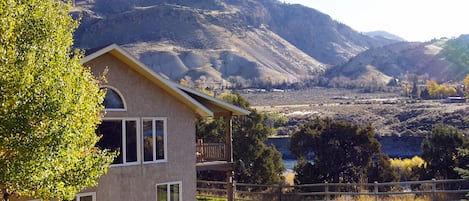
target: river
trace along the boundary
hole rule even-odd
[[[386,154],[387,154],[392,158],[409,158],[421,155],[421,144],[424,138],[425,137],[406,136],[402,137],[394,136],[378,136],[377,138],[381,145],[381,151]],[[282,158],[283,162],[287,169],[291,170],[296,164],[296,158],[290,151],[290,137],[272,137],[267,140],[264,144],[270,145],[274,145],[278,151],[282,153]]]

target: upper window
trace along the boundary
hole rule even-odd
[[[106,110],[125,110],[125,104],[124,100],[120,94],[117,90],[112,88],[108,86],[104,87],[106,89],[106,93],[104,101],[104,105]]]
[[[112,164],[121,164],[136,163],[138,156],[138,151],[137,128],[138,128],[136,119],[105,119],[98,127],[97,131],[96,131],[98,135],[103,135],[96,145],[102,149],[107,149],[113,151],[119,150],[119,154]]]
[[[143,118],[142,121],[143,133],[142,131],[143,137],[142,136],[143,144],[143,156],[144,162],[151,162],[156,161],[165,160],[167,151],[166,150],[167,145],[166,138],[167,133],[166,128],[166,118]]]
[[[167,184],[158,184],[156,188],[157,192],[156,191],[157,197],[156,201],[178,201],[182,200],[182,195],[180,185],[182,184],[178,183],[169,183]]]

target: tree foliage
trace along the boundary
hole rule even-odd
[[[459,148],[458,151],[459,167],[456,167],[455,170],[462,178],[469,179],[469,148]]]
[[[61,1],[39,0],[0,0],[0,19],[1,23],[0,40],[0,189],[7,196],[13,193],[18,195],[35,197],[47,200],[51,198],[70,199],[80,190],[96,184],[97,178],[105,172],[112,159],[112,154],[97,149],[94,145],[99,139],[95,133],[96,126],[100,121],[103,97],[103,93],[99,88],[99,83],[88,70],[81,65],[82,54],[71,49],[73,42],[72,34],[78,23],[69,16],[72,6]]]
[[[286,169],[282,163],[281,154],[275,148],[264,144],[271,132],[270,128],[264,125],[265,116],[250,108],[248,102],[238,94],[223,94],[219,97],[225,101],[251,111],[250,115],[243,117],[233,117],[233,155],[235,163],[235,178],[238,182],[247,183],[270,184],[279,183],[283,182],[282,172]],[[200,120],[197,127],[197,138],[202,139],[206,142],[225,142],[224,130],[225,126],[222,119],[214,119],[212,120]],[[210,175],[201,175],[201,177],[207,177]],[[224,177],[224,174],[219,177]]]
[[[456,167],[462,168],[463,158],[458,156],[458,149],[466,148],[467,149],[469,145],[469,140],[460,133],[456,128],[449,126],[437,125],[432,131],[431,136],[425,139],[422,144],[422,158],[428,163],[422,175],[424,179],[430,179],[434,178],[441,179],[456,179],[460,177],[455,170]]]
[[[464,95],[467,97],[469,97],[469,74],[467,74],[463,81],[464,85]]]
[[[446,98],[450,96],[456,96],[457,94],[457,90],[453,87],[449,86],[441,85],[434,81],[427,81],[426,86],[430,98],[435,98],[433,99],[440,98]]]
[[[421,169],[425,168],[427,164],[426,163],[422,158],[418,156],[414,156],[413,158],[406,158],[402,159],[400,158],[396,158],[390,159],[391,166],[395,169],[396,169],[402,181],[407,181],[418,180],[419,177],[417,173],[419,169]]]
[[[391,160],[388,155],[382,154],[378,154],[377,157],[372,160],[372,164],[370,168],[369,166],[368,173],[368,182],[372,182],[376,181],[381,182],[394,182],[399,180],[400,176],[397,171],[393,168],[391,164]],[[389,186],[381,186],[379,187],[380,191],[388,191],[392,188]]]
[[[376,138],[374,138],[374,132],[371,126],[362,127],[341,121],[335,121],[328,119],[317,119],[306,123],[300,127],[300,130],[293,134],[291,140],[291,152],[301,159],[295,169],[297,173],[295,180],[296,184],[330,182],[328,183],[360,182],[369,177],[374,180],[383,181],[393,181],[397,179],[396,174],[392,172],[390,164],[384,160],[387,156],[381,156],[380,145]],[[314,152],[314,161],[311,163],[305,160],[306,156]],[[373,175],[372,168],[376,168],[376,170],[381,172]]]

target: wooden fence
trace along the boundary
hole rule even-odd
[[[234,183],[235,194],[236,200],[251,201],[261,201],[265,200],[270,201],[310,201],[319,200],[323,201],[336,200],[370,200],[374,201],[391,200],[403,200],[404,196],[408,200],[414,200],[419,199],[436,201],[443,200],[445,201],[454,200],[468,199],[469,187],[469,179],[460,179],[458,180],[436,180],[382,183],[328,183],[297,185],[266,185],[252,184]],[[216,197],[226,197],[226,182],[208,181],[197,181],[197,190],[199,195],[206,195]]]

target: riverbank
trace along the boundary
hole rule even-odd
[[[393,158],[411,158],[414,156],[421,156],[421,144],[425,137],[409,136],[375,136],[381,144],[381,151],[386,154]],[[296,156],[290,152],[290,137],[270,137],[265,143],[266,145],[271,146],[275,146],[278,151],[282,154],[283,163],[288,170],[292,170],[296,163]]]

